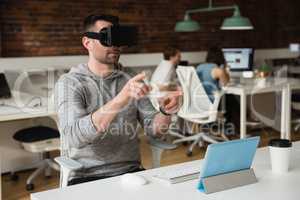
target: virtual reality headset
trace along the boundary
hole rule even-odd
[[[99,40],[102,45],[107,47],[111,47],[113,46],[117,47],[126,46],[132,46],[137,44],[137,27],[133,26],[115,25],[101,29],[99,33],[91,32],[85,32],[84,35],[86,37]]]

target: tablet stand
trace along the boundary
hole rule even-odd
[[[246,169],[248,170],[243,170],[224,174],[203,178],[202,179],[202,183],[204,187],[204,191],[207,195],[208,194],[225,190],[237,187],[255,183],[257,182],[257,179],[253,170],[254,169]]]

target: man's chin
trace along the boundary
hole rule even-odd
[[[104,59],[99,59],[98,61],[101,63],[109,65],[113,65],[118,63],[119,61],[120,55],[110,55],[108,56]]]
[[[118,64],[119,60],[119,58],[115,59],[107,59],[105,64],[112,65]]]
[[[120,56],[121,55],[113,55],[109,57],[109,59],[113,65],[113,63],[118,63]]]

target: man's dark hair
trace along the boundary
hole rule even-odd
[[[171,56],[172,57],[174,56],[179,52],[181,51],[177,48],[175,47],[174,47],[168,47],[164,50],[163,55],[165,60],[169,60]]]
[[[221,48],[220,48],[216,46],[212,47],[211,47],[208,51],[206,59],[207,64],[208,63],[213,63],[218,65],[219,66],[224,65],[226,63],[223,52],[222,52]]]
[[[85,32],[91,31],[92,27],[95,25],[96,21],[100,20],[107,21],[113,24],[114,25],[118,25],[119,23],[119,18],[117,16],[109,15],[95,15],[93,14],[88,16],[84,19],[83,28]]]

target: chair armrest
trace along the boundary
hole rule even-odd
[[[62,157],[57,157],[53,159],[61,166],[59,167],[65,168],[71,171],[79,170],[79,169],[83,168],[83,165],[80,163],[74,160],[64,156],[60,156]]]
[[[151,146],[159,148],[165,150],[171,150],[176,148],[177,146],[177,145],[165,142],[159,139],[153,137],[149,137],[149,142]]]

